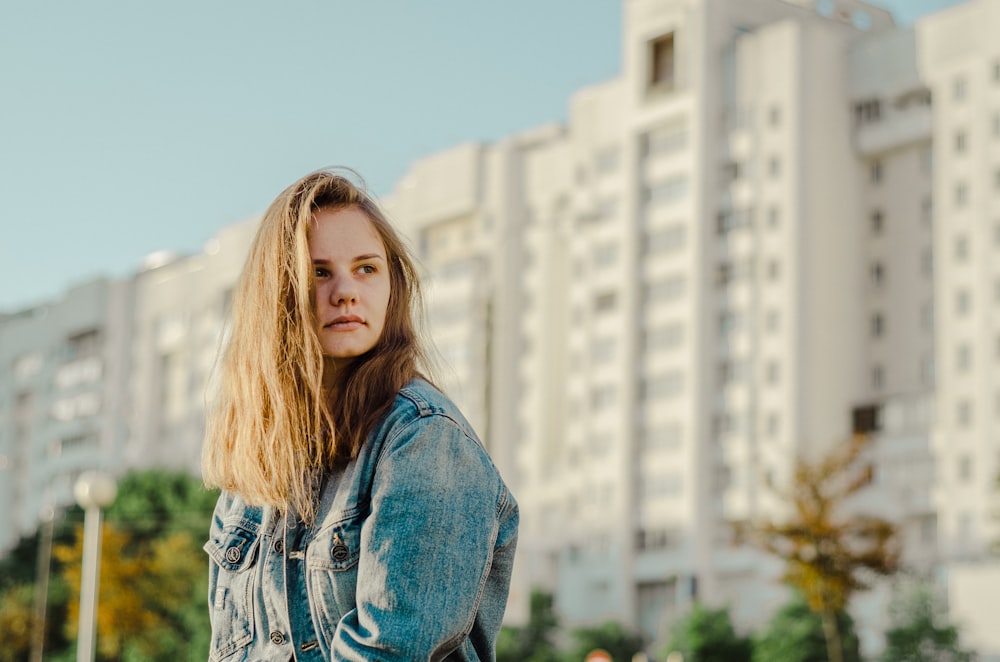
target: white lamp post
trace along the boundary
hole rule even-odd
[[[77,662],[93,662],[95,652],[96,632],[97,594],[99,577],[102,510],[113,502],[117,492],[115,481],[108,475],[94,471],[88,471],[81,474],[74,488],[74,494],[78,503],[85,511],[78,637]]]

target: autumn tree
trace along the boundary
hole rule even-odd
[[[895,571],[899,557],[898,536],[894,525],[877,517],[859,514],[846,516],[840,512],[848,500],[871,482],[871,468],[859,461],[869,439],[858,434],[848,442],[838,445],[816,463],[799,460],[787,499],[791,506],[791,515],[783,522],[766,521],[741,530],[755,544],[784,560],[787,565],[782,580],[801,591],[810,609],[821,617],[830,662],[844,662],[838,615],[846,609],[853,594],[868,587],[868,575],[889,575]]]
[[[182,660],[206,658],[209,638],[206,600],[207,588],[207,558],[201,549],[217,494],[205,490],[197,479],[179,472],[149,471],[128,474],[120,483],[116,500],[108,509],[103,531],[97,623],[97,650],[102,659]],[[54,546],[53,555],[62,567],[62,575],[70,589],[67,633],[75,638],[77,628],[82,549],[82,528],[78,527],[74,540]]]

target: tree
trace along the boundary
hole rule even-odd
[[[854,592],[869,588],[861,573],[868,572],[887,576],[895,571],[899,556],[897,532],[894,525],[877,517],[859,515],[840,517],[837,511],[852,496],[864,488],[871,480],[870,466],[858,466],[858,459],[868,443],[868,437],[857,435],[848,443],[839,445],[816,464],[799,461],[794,477],[790,499],[792,507],[791,517],[783,523],[762,522],[749,531],[752,542],[785,560],[786,570],[782,580],[803,592],[810,609],[821,616],[830,662],[844,662],[837,615],[845,610]]]
[[[737,635],[734,629],[727,609],[714,610],[706,608],[699,603],[695,603],[691,610],[671,628],[670,640],[663,652],[663,657],[674,651],[682,653],[685,662],[750,662],[752,655],[752,645],[748,638]]]
[[[810,609],[803,596],[797,593],[794,599],[774,614],[766,630],[753,641],[753,662],[828,662],[828,647],[821,617]],[[853,621],[846,612],[840,612],[837,617],[844,662],[860,662],[859,642],[854,630]]]
[[[555,662],[560,658],[552,639],[559,626],[558,619],[554,609],[553,598],[551,594],[536,589],[531,592],[530,600],[529,623],[523,627],[503,627],[498,637],[496,649],[496,662]]]
[[[959,633],[956,627],[945,622],[931,589],[926,583],[922,582],[911,589],[891,610],[891,627],[886,633],[887,647],[880,662],[970,662],[976,658],[972,653],[961,648],[959,644]]]
[[[179,472],[150,471],[127,474],[119,484],[118,497],[108,509],[103,534],[97,626],[97,649],[103,659],[184,660],[207,659],[209,638],[206,600],[207,588],[207,560],[201,549],[201,541],[206,537],[217,493],[206,491],[194,477]],[[74,539],[54,546],[53,555],[62,564],[62,574],[70,590],[66,631],[71,636],[76,636],[82,551],[82,531],[78,525]]]
[[[587,627],[574,629],[571,634],[574,643],[565,659],[569,662],[576,662],[582,660],[593,650],[602,649],[610,654],[613,660],[631,661],[632,656],[643,649],[643,640],[641,636],[633,632],[628,631],[623,625],[614,621],[608,621],[594,627]]]

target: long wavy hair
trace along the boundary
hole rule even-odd
[[[235,492],[251,504],[293,509],[308,522],[315,516],[314,483],[322,471],[354,458],[377,422],[388,412],[398,391],[426,368],[426,358],[414,320],[421,308],[420,281],[406,246],[369,193],[337,172],[321,171],[307,175],[284,190],[268,208],[258,229],[232,301],[231,332],[219,364],[219,388],[209,412],[202,458],[205,484]],[[340,369],[324,356],[316,328],[313,270],[308,241],[317,211],[342,209],[353,206],[365,213],[384,243],[390,272],[390,294],[384,327],[375,347]]]

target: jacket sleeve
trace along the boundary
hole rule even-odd
[[[387,441],[374,471],[369,515],[362,527],[355,608],[339,621],[332,647],[332,659],[349,661],[440,660],[461,645],[471,630],[490,569],[499,526],[498,515],[509,496],[485,450],[454,421],[443,415],[435,415],[410,422]]]

